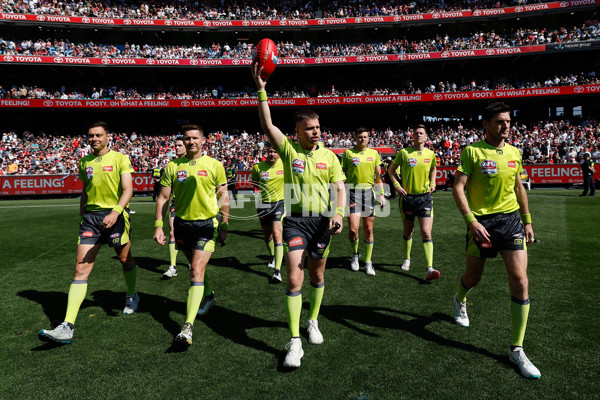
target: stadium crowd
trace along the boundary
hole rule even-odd
[[[302,41],[297,44],[288,41],[277,43],[279,57],[290,58],[383,55],[497,48],[591,40],[598,39],[600,26],[599,21],[592,21],[579,26],[561,27],[557,29],[545,28],[535,29],[519,28],[509,33],[497,33],[493,30],[487,32],[479,31],[467,37],[452,38],[446,34],[422,40],[392,39],[385,42],[369,43],[345,43],[315,44],[308,41]],[[156,45],[128,43],[122,45],[87,43],[75,43],[62,39],[44,39],[16,41],[0,39],[0,55],[62,56],[69,57],[137,58],[176,59],[234,59],[251,58],[253,45],[242,41],[236,45],[212,43],[209,47],[197,44],[189,45]]]
[[[508,142],[521,150],[524,164],[564,163],[580,163],[584,153],[589,152],[594,160],[600,163],[600,124],[595,120],[586,120],[575,125],[568,120],[542,121],[527,125],[515,122]],[[85,136],[65,136],[43,134],[35,135],[25,131],[21,136],[11,131],[2,133],[0,145],[0,175],[17,175],[76,174],[79,159],[90,152]],[[256,163],[264,159],[266,138],[260,133],[251,134],[243,130],[234,132],[208,132],[204,151],[227,166],[233,164],[240,170],[249,170]],[[112,149],[128,154],[136,171],[145,172],[159,165],[164,165],[175,156],[173,141],[174,136],[154,136],[132,133],[114,133],[111,138]],[[430,129],[427,147],[435,151],[440,165],[458,165],[462,148],[482,138],[481,128],[466,128],[459,124],[455,126],[439,125]],[[369,147],[389,147],[397,151],[411,144],[411,129],[396,129],[388,128],[384,130],[371,130]],[[329,148],[348,148],[354,145],[353,132],[339,132],[323,131],[322,138],[324,145]]]
[[[541,79],[532,78],[526,79],[510,79],[504,76],[487,79],[463,79],[459,82],[443,81],[425,83],[408,81],[401,87],[382,83],[369,85],[370,89],[350,88],[342,88],[333,86],[309,85],[300,89],[277,90],[269,94],[273,98],[293,98],[384,95],[459,92],[550,87],[557,86],[568,86],[600,83],[600,79],[594,71],[576,74],[571,73],[548,76]],[[191,86],[181,87],[169,86],[168,88],[150,89],[134,87],[122,87],[114,85],[95,85],[85,89],[75,88],[68,88],[64,85],[52,88],[46,88],[35,85],[15,84],[6,84],[0,80],[0,98],[27,99],[90,99],[94,100],[105,99],[131,100],[142,99],[238,99],[255,97],[255,93],[251,89],[241,90],[226,90],[222,86],[198,88]]]
[[[185,2],[173,0],[96,1],[26,0],[2,0],[0,4],[0,11],[10,13],[71,16],[106,18],[159,19],[194,20],[248,20],[263,19],[267,20],[360,17],[387,16],[465,10],[484,9],[547,2],[543,0],[516,0],[508,1],[486,0],[430,0],[404,1],[390,0],[386,1],[358,0],[315,1],[273,0],[252,1],[242,0],[214,0]]]

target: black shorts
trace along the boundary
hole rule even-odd
[[[100,226],[103,220],[111,211],[86,212],[83,216],[83,220],[80,227],[78,244],[90,245],[101,244],[107,244],[111,247],[121,247],[129,242],[131,229],[129,215],[129,209],[125,208],[121,215],[117,219],[114,225],[109,229],[101,229]]]
[[[284,251],[287,252],[306,249],[310,257],[320,259],[327,258],[329,251],[330,238],[329,229],[329,218],[325,216],[312,217],[290,216],[286,216],[283,220],[283,233]]]
[[[257,214],[262,225],[270,225],[271,222],[281,222],[285,214],[284,201],[280,199],[280,201],[269,203],[260,203],[261,207],[257,207]]]
[[[491,242],[487,243],[480,243],[475,241],[472,236],[471,232],[467,229],[466,241],[467,253],[473,256],[481,258],[495,258],[500,250],[526,250],[526,240],[523,226],[520,219],[519,213],[517,211],[507,214],[494,214],[475,218],[485,227],[491,238]]]
[[[355,188],[348,190],[348,194],[349,214],[355,214],[357,213],[361,215],[361,217],[370,217],[374,216],[375,201],[375,197],[372,189],[359,189]]]
[[[208,220],[184,220],[178,217],[175,217],[174,222],[174,233],[176,245],[178,250],[199,250],[203,251],[214,252],[216,239],[218,234],[218,222],[216,218],[206,219]]]
[[[426,193],[422,194],[409,194],[403,197],[400,197],[400,203],[401,215],[403,220],[414,221],[415,217],[425,218],[426,217],[433,217],[433,201],[430,193]]]

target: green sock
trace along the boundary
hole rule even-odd
[[[309,320],[316,320],[318,317],[323,296],[324,292],[324,281],[321,285],[316,285],[311,282],[309,288],[309,295],[310,305]]]
[[[187,310],[186,323],[188,322],[193,325],[204,293],[204,282],[192,282],[188,293],[187,306]]]
[[[137,271],[136,264],[132,264],[134,265],[127,270],[123,269],[123,274],[125,278],[127,289],[127,295],[132,295],[136,294],[136,285]]]
[[[470,292],[471,288],[467,289],[464,285],[461,276],[461,278],[458,285],[457,294],[456,298],[458,302],[465,303],[466,301],[466,297],[469,292]]]
[[[412,246],[412,237],[411,237],[407,239],[403,237],[402,243],[403,247],[404,255],[405,255],[405,259],[410,259],[411,250]]]
[[[300,317],[302,306],[302,299],[301,292],[290,292],[286,289],[285,304],[286,310],[291,337],[300,337],[299,331]]]
[[[169,242],[169,249],[170,261],[170,265],[175,266],[176,266],[176,260],[178,252],[178,251],[176,248],[175,242],[173,241],[174,242]]]
[[[510,304],[510,309],[512,325],[512,346],[522,346],[525,334],[527,323],[530,306],[529,299],[525,300],[521,300],[513,297],[512,296]]]
[[[358,252],[359,238],[358,238],[353,241],[350,241],[351,246],[353,251],[353,255],[360,253]]]
[[[68,295],[68,301],[65,319],[65,321],[74,324],[79,310],[82,303],[85,297],[87,291],[88,281],[86,280],[73,280],[70,287]]]
[[[265,240],[265,242],[267,249],[269,253],[269,256],[274,256],[274,240],[272,239],[268,241]]]
[[[283,247],[283,243],[276,243],[275,246],[274,250],[275,256],[275,269],[281,269],[282,262],[284,253]]]
[[[212,292],[212,291],[209,278],[208,277],[208,266],[205,267],[204,282],[204,294],[205,296],[209,296]]]
[[[365,240],[364,244],[365,258],[364,262],[370,262],[371,260],[374,242],[367,242]]]
[[[424,241],[423,243],[423,247],[426,264],[428,268],[433,266],[433,242],[431,241]]]

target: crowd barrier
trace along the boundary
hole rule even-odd
[[[82,183],[76,175],[23,175],[21,176],[0,176],[0,196],[19,196],[65,194],[79,194],[82,190]],[[533,188],[537,185],[566,185],[582,183],[583,178],[579,164],[546,164],[542,165],[525,165],[524,168],[530,178]],[[153,191],[153,181],[151,173],[134,173],[133,177],[134,193],[147,193]],[[454,174],[456,170],[455,166],[437,167],[437,175],[436,184],[441,187],[446,184],[450,172]],[[239,171],[237,181],[237,188],[241,190],[253,189],[250,171]],[[600,179],[600,169],[594,175],[594,179]]]

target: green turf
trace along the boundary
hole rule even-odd
[[[90,280],[87,296],[77,319],[74,344],[56,347],[38,341],[37,331],[63,321],[68,288],[74,269],[78,200],[0,201],[0,272],[1,359],[0,398],[149,399],[184,398],[227,399],[580,399],[598,398],[597,376],[600,372],[599,250],[600,210],[597,198],[577,198],[578,192],[566,190],[536,190],[529,192],[535,233],[542,243],[531,247],[529,265],[531,312],[525,343],[526,352],[542,373],[541,381],[524,380],[506,358],[510,339],[509,292],[502,260],[489,261],[481,283],[468,297],[471,328],[456,327],[451,317],[453,295],[464,266],[464,224],[448,191],[435,194],[434,263],[443,277],[432,284],[424,282],[423,254],[418,231],[413,244],[413,265],[410,273],[401,272],[401,222],[395,203],[390,217],[376,219],[374,261],[377,277],[348,270],[350,247],[345,232],[333,239],[326,277],[326,289],[319,322],[326,342],[313,347],[303,338],[304,355],[301,368],[291,372],[282,369],[283,349],[289,338],[283,302],[283,285],[268,285],[269,274],[257,220],[232,219],[227,246],[218,248],[208,269],[218,302],[208,315],[196,321],[193,346],[186,352],[172,352],[171,342],[184,320],[188,281],[183,254],[179,254],[179,277],[166,281],[160,278],[168,266],[168,249],[152,242],[154,205],[147,196],[133,199],[133,253],[139,265],[138,288],[141,298],[140,313],[121,317],[125,287],[119,264],[110,248],[102,248]],[[304,307],[301,326],[305,328],[308,311],[308,292],[306,284],[303,291]],[[232,212],[239,217],[253,214],[251,205]]]

